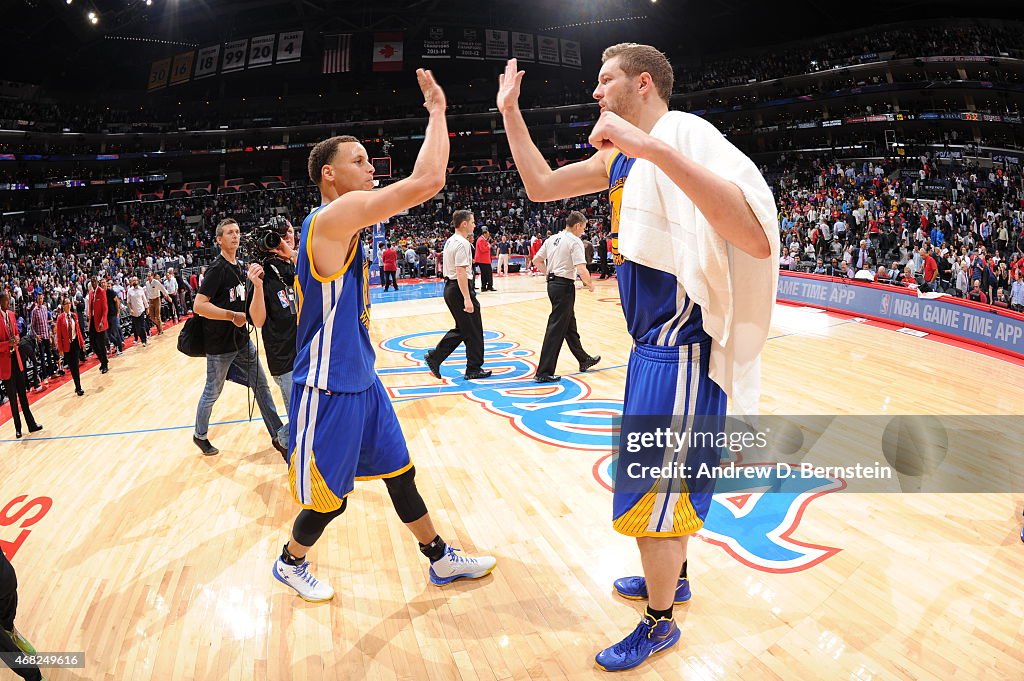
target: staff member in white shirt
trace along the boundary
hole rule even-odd
[[[474,250],[468,239],[473,233],[475,226],[475,218],[472,212],[467,210],[456,210],[453,215],[454,234],[446,241],[443,252],[444,299],[455,321],[455,328],[449,330],[436,347],[425,355],[425,360],[432,375],[441,379],[440,366],[460,344],[465,343],[467,362],[465,376],[466,381],[491,377],[492,371],[482,369],[484,354],[483,330],[479,303],[476,296],[471,273]]]
[[[578,331],[574,312],[575,294],[575,280],[577,273],[590,291],[594,292],[594,284],[586,264],[584,246],[580,238],[587,224],[587,218],[579,211],[572,211],[568,217],[563,231],[548,238],[534,257],[534,264],[540,272],[547,273],[547,291],[552,308],[548,319],[535,381],[539,383],[557,382],[562,378],[554,373],[562,344],[566,342],[579,364],[582,373],[600,362],[600,356],[591,356],[583,349]]]
[[[147,307],[147,294],[145,288],[139,285],[138,277],[132,276],[130,287],[127,292],[127,304],[132,327],[132,332],[138,345],[140,342],[142,347],[146,347],[148,338],[145,315]]]

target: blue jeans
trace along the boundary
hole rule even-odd
[[[272,377],[280,389],[282,394],[286,415],[290,422],[292,419],[290,415],[290,399],[293,382],[292,378],[293,372],[291,371],[281,375]],[[286,448],[290,449],[289,434],[287,425],[282,425],[278,432],[278,441],[283,444]]]
[[[214,404],[221,394],[229,368],[233,365],[237,367],[243,376],[249,377],[254,375],[256,380],[253,389],[264,424],[272,438],[276,438],[283,425],[278,415],[265,373],[259,361],[255,347],[251,341],[238,351],[216,355],[207,355],[207,375],[205,387],[197,407],[195,436],[201,439],[207,439],[210,418]]]

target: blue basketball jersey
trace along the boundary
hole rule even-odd
[[[293,382],[336,393],[357,393],[370,388],[376,379],[374,368],[375,354],[369,335],[369,282],[368,267],[359,238],[353,239],[345,264],[337,273],[316,272],[312,259],[311,240],[320,206],[307,216],[303,223],[297,264],[295,289],[298,296],[297,351],[293,372]]]
[[[618,251],[619,223],[623,188],[635,160],[616,150],[608,166],[609,184],[609,199],[611,206],[611,242],[621,302],[629,333],[637,343],[664,346],[681,346],[710,339],[703,329],[701,310],[687,295],[681,284],[673,274],[628,261]]]

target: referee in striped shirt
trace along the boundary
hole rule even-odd
[[[600,362],[600,356],[591,356],[583,349],[578,331],[574,312],[575,294],[575,279],[578,274],[590,291],[594,292],[594,284],[586,263],[584,246],[580,238],[584,231],[587,223],[586,217],[579,211],[572,211],[568,217],[563,231],[548,238],[534,257],[534,264],[541,273],[546,273],[548,295],[552,308],[548,319],[535,381],[539,383],[557,382],[562,378],[554,373],[563,341],[567,343],[571,351],[579,363],[581,373]]]

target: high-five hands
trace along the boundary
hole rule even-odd
[[[504,113],[514,110],[518,105],[518,99],[520,94],[521,82],[526,71],[517,71],[517,59],[513,59],[508,60],[504,73],[499,75],[499,87],[496,104],[499,112]]]
[[[424,106],[430,114],[437,113],[443,113],[446,108],[446,98],[443,91],[436,81],[431,71],[421,68],[416,71],[417,79],[424,98]]]

